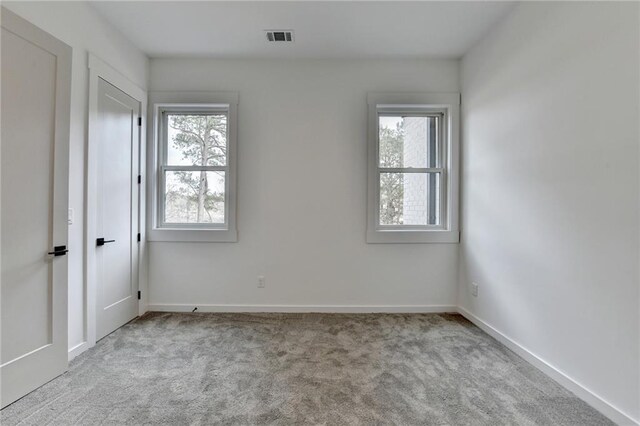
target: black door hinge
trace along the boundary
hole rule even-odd
[[[142,126],[142,117],[138,117],[138,126]]]
[[[138,298],[139,301],[141,298],[141,291],[139,291],[137,292]]]
[[[139,232],[137,235],[137,241],[140,242],[141,240],[141,235]]]
[[[141,184],[141,179],[142,179],[140,174],[139,176],[138,174],[138,184]]]

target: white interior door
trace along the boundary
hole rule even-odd
[[[0,397],[2,408],[67,370],[67,255],[68,155],[71,61],[71,48],[48,34],[3,8],[1,38],[1,133],[0,166],[1,310]],[[58,245],[57,255],[48,254]]]
[[[138,159],[140,131],[138,119],[140,115],[140,103],[103,79],[98,80],[98,146],[97,176],[96,263],[97,301],[96,338],[100,339],[136,317],[138,309],[137,257],[138,213],[138,172],[139,168]]]

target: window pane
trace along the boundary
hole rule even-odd
[[[227,116],[223,114],[203,114],[197,115],[175,114],[167,114],[167,121],[167,145],[167,165],[173,165],[222,166],[226,165],[227,143]]]
[[[440,225],[440,219],[439,212],[440,173],[380,173],[380,216],[379,221],[380,225]]]
[[[379,167],[396,168],[410,167],[419,168],[438,167],[437,117],[395,116],[379,116]]]
[[[165,223],[224,223],[225,207],[225,172],[185,171],[165,171]]]

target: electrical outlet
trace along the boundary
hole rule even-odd
[[[478,284],[474,282],[472,282],[471,285],[471,294],[475,297],[479,296],[478,295]]]
[[[258,279],[257,287],[260,288],[264,288],[265,286],[265,277],[261,275],[257,277]]]

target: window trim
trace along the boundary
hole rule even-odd
[[[151,174],[149,192],[150,199],[148,241],[200,242],[237,242],[236,216],[237,188],[236,182],[237,144],[237,111],[238,95],[234,92],[151,92],[150,97],[150,107],[153,118],[152,128],[149,133],[153,135],[150,145],[149,156]],[[225,224],[180,224],[164,223],[164,193],[164,172],[175,167],[165,165],[166,153],[164,127],[168,112],[188,113],[223,112],[227,114],[228,144],[226,166],[206,166],[208,168],[225,170]],[[177,166],[180,171],[190,166]]]
[[[366,243],[459,243],[458,214],[458,173],[459,151],[459,121],[460,95],[456,93],[369,93],[367,97],[368,109],[368,175],[367,230]],[[440,225],[379,225],[380,208],[379,204],[380,190],[379,185],[381,169],[387,172],[397,169],[379,168],[379,117],[396,113],[421,115],[442,114],[439,145],[439,167],[413,168],[410,172],[427,172],[432,171],[440,173]],[[406,168],[397,168],[404,173]]]

